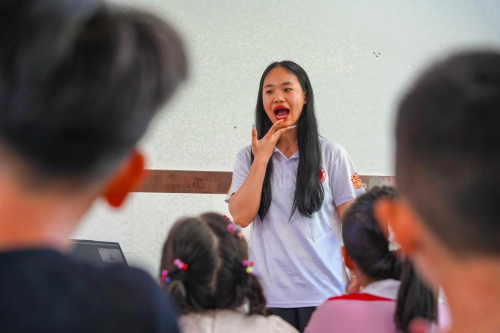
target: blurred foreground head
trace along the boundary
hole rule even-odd
[[[384,227],[391,226],[403,253],[415,263],[419,273],[435,286],[442,286],[449,302],[453,319],[453,332],[497,332],[500,327],[498,316],[485,316],[484,313],[497,313],[499,304],[500,244],[500,171],[500,52],[493,50],[478,50],[454,54],[428,68],[409,89],[400,102],[396,124],[396,174],[400,198],[380,201],[375,209],[378,221]]]
[[[500,206],[498,202],[500,195],[500,52],[490,50],[459,53],[437,63],[424,72],[403,98],[399,106],[396,131],[397,150],[396,161],[396,171],[400,193],[404,196],[426,226],[450,251],[460,255],[467,254],[473,256],[478,254],[498,256],[500,252]]]
[[[131,153],[155,114],[172,95],[187,73],[186,57],[179,36],[167,23],[151,15],[111,5],[95,0],[1,0],[0,5],[0,158],[4,161],[15,161],[28,171],[21,178],[27,185],[40,187],[61,180],[84,185],[109,177]]]

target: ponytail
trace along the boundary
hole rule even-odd
[[[407,260],[402,263],[401,275],[400,279],[401,283],[398,295],[396,312],[394,318],[398,331],[403,333],[407,333],[409,325],[413,319],[422,318],[429,320],[436,323],[438,319],[438,309],[436,293],[423,281],[417,275],[411,262]]]
[[[177,305],[179,306],[181,313],[183,312],[186,302],[186,296],[187,296],[185,287],[183,282],[179,280],[173,280],[173,281],[167,284],[166,283],[168,293],[171,295]]]
[[[246,291],[245,295],[248,301],[249,309],[249,314],[255,314],[266,315],[266,300],[263,292],[262,287],[258,279],[253,274],[249,274],[247,282]]]
[[[246,271],[246,269],[242,264],[239,256],[234,254],[239,251],[231,251],[231,254],[225,250],[226,255],[236,256],[232,260],[227,256],[217,273],[217,277],[215,297],[216,301],[216,307],[222,309],[234,309],[246,304],[248,305],[248,314],[253,314],[266,315],[266,300],[260,282],[256,276]],[[243,240],[238,240],[235,244],[240,243],[245,244]]]
[[[437,322],[437,299],[433,290],[418,277],[410,261],[401,260],[394,252],[389,250],[389,243],[377,223],[373,210],[376,201],[381,198],[392,199],[396,197],[395,188],[385,186],[383,187],[375,187],[365,194],[359,197],[344,216],[342,228],[342,233],[346,251],[362,272],[375,281],[389,279],[401,280],[401,284],[398,295],[396,312],[394,318],[398,331],[404,333],[408,332],[408,327],[411,321],[416,318],[422,318]]]
[[[172,296],[181,314],[185,314],[193,312],[201,312],[215,307],[213,293],[213,282],[216,270],[220,264],[220,260],[217,254],[217,242],[211,229],[201,220],[197,218],[184,218],[174,224],[164,245],[159,277],[162,288]],[[179,261],[187,266],[179,268]]]

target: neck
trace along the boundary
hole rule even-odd
[[[369,277],[360,270],[361,269],[356,268],[353,272],[360,284],[361,288],[361,290],[374,281],[374,280]]]
[[[3,173],[0,169],[0,227],[0,251],[7,251],[32,248],[53,248],[64,251],[69,245],[69,239],[73,230],[79,221],[90,207],[95,199],[92,195],[70,195],[56,191],[42,190],[31,191],[23,186],[16,182],[16,177],[11,174]]]
[[[454,263],[454,269],[450,267],[443,279],[442,286],[444,290],[451,309],[453,320],[453,327],[448,333],[464,333],[468,332],[483,333],[495,333],[500,332],[500,294],[500,257],[485,259],[470,259],[464,260],[462,258]]]
[[[281,150],[289,148],[294,146],[298,144],[298,132],[297,127],[293,129],[289,130],[282,134],[280,138],[277,143],[277,147]]]

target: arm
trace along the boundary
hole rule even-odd
[[[273,125],[265,136],[260,140],[257,139],[257,133],[256,128],[252,129],[252,151],[254,155],[254,159],[247,177],[239,189],[232,196],[229,202],[229,211],[235,223],[242,227],[247,227],[255,218],[258,212],[260,206],[262,189],[268,163],[273,153],[277,142],[283,133],[292,127],[288,127],[279,129],[279,125],[284,121],[280,120]]]
[[[342,220],[345,213],[354,202],[356,200],[354,199],[352,200],[351,200],[342,204],[337,207],[339,214],[340,219]]]
[[[254,219],[258,212],[260,205],[262,189],[267,166],[267,162],[263,161],[258,161],[254,159],[254,161],[250,169],[250,171],[245,181],[235,194],[232,195],[229,204],[229,211],[234,221],[234,223],[242,227],[247,227]]]
[[[329,177],[329,184],[332,191],[333,201],[338,213],[340,220],[342,220],[346,212],[357,197],[365,192],[359,179],[355,166],[344,148],[338,144],[330,141],[328,147],[332,152],[329,159],[327,159],[326,166]]]

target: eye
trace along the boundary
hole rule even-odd
[[[271,94],[272,92],[272,90],[268,90],[264,92],[267,94]]]
[[[287,92],[292,90],[292,88],[285,88],[284,91]]]

